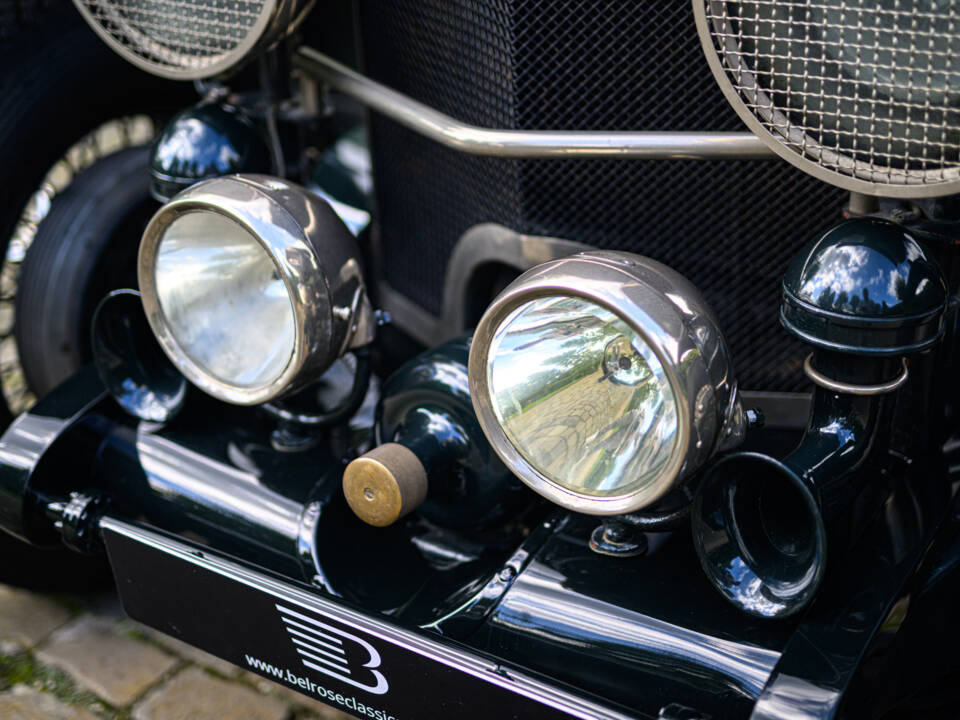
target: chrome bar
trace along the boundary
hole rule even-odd
[[[777,156],[750,132],[699,132],[547,131],[490,129],[464,123],[366,77],[309,47],[301,47],[295,55],[294,64],[303,71],[330,87],[355,99],[372,109],[429,138],[450,148],[477,155],[520,158],[601,158],[682,159],[769,159]]]

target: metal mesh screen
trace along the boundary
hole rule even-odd
[[[161,74],[188,77],[199,77],[215,73],[239,61],[256,42],[263,31],[275,4],[275,0],[74,0],[87,20],[126,58],[147,69]]]
[[[469,156],[446,149],[376,115],[371,126],[379,231],[387,283],[434,314],[441,313],[443,270],[459,236],[475,223],[495,221],[521,232],[567,238],[600,247],[634,251],[667,263],[691,279],[716,310],[731,348],[741,386],[753,389],[807,389],[801,370],[804,349],[778,326],[779,284],[786,265],[802,244],[839,218],[847,194],[818,181],[782,161],[501,160]],[[696,35],[691,4],[684,0],[649,4],[623,0],[383,0],[361,6],[367,72],[380,81],[467,122],[490,126],[531,129],[744,130],[713,78]]]
[[[960,2],[953,0],[699,0],[702,4],[701,31],[710,32],[712,48],[722,63],[722,77],[736,92],[742,105],[781,146],[829,176],[855,179],[884,186],[909,186],[902,195],[926,195],[960,191]]]

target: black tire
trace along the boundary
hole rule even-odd
[[[80,139],[110,119],[142,113],[157,117],[168,115],[196,99],[192,86],[160,79],[140,71],[112,52],[85,23],[71,3],[60,0],[21,0],[0,10],[0,203],[0,258],[5,254],[8,241],[30,196],[37,190],[50,168]],[[12,419],[6,404],[0,401],[0,429]]]
[[[95,307],[108,291],[121,287],[136,287],[135,260],[140,237],[147,222],[160,205],[149,195],[148,147],[132,147],[112,154],[78,174],[64,192],[54,198],[48,214],[40,224],[22,267],[16,299],[16,339],[21,364],[29,387],[37,396],[47,393],[91,360],[89,330]]]
[[[71,3],[65,0],[15,0],[0,3],[0,259],[6,255],[7,245],[29,198],[39,187],[50,168],[80,139],[111,119],[142,113],[160,119],[197,100],[192,86],[159,79],[135,68],[111,51],[86,24]],[[50,589],[79,589],[110,581],[104,560],[84,558],[64,550],[44,551],[32,548],[0,532],[0,582]],[[4,429],[13,416],[0,398],[0,430]]]
[[[158,205],[149,195],[148,147],[134,147],[115,152],[78,174],[63,193],[55,197],[47,215],[39,226],[22,267],[16,299],[16,334],[19,354],[29,386],[38,394],[46,393],[89,361],[89,326],[96,303],[109,290],[123,285],[135,287],[135,259],[140,233]],[[49,591],[66,590],[79,591],[110,586],[110,571],[103,558],[87,558],[63,549],[48,550],[33,548],[0,532],[0,582]]]

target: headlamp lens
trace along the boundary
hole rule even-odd
[[[650,346],[620,317],[601,306],[577,297],[545,297],[526,302],[507,316],[494,333],[488,354],[487,373],[493,411],[513,447],[545,478],[570,491],[593,497],[610,497],[636,492],[657,479],[670,459],[677,439],[678,423],[677,402],[662,365]]]
[[[207,211],[192,211],[179,216],[166,228],[158,245],[153,269],[158,303],[174,340],[182,351],[205,372],[221,382],[241,388],[265,385],[279,378],[289,363],[295,347],[296,326],[293,307],[287,288],[271,256],[245,228],[221,214]]]

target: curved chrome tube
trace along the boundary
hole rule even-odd
[[[750,132],[566,131],[511,130],[484,128],[462,122],[364,76],[309,47],[300,47],[294,58],[294,64],[309,75],[407,127],[449,148],[477,155],[519,158],[590,158],[687,159],[770,159],[777,155]]]

